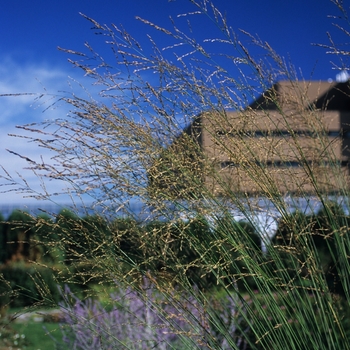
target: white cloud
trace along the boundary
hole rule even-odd
[[[0,59],[0,95],[9,94],[7,95],[24,93],[23,95],[11,96],[4,96],[0,97],[0,108],[1,112],[0,125],[21,121],[25,122],[29,120],[37,119],[40,114],[38,110],[48,107],[53,101],[50,97],[58,93],[59,90],[67,90],[68,72],[56,67],[50,67],[44,64],[20,64],[7,57]],[[47,94],[47,96],[40,100],[34,100],[41,94]],[[46,106],[40,104],[46,100]]]
[[[43,156],[45,161],[49,162],[52,156],[49,152],[38,147],[35,143],[31,142],[24,138],[16,137],[11,137],[7,134],[15,134],[24,135],[23,131],[15,128],[16,125],[22,125],[49,119],[64,118],[68,111],[68,106],[63,103],[51,105],[60,98],[56,96],[61,91],[69,91],[69,72],[57,67],[53,67],[43,64],[20,64],[15,62],[9,58],[0,58],[0,94],[34,93],[38,95],[31,95],[5,96],[0,97],[0,163],[17,182],[23,183],[18,173],[26,180],[33,189],[40,190],[40,181],[31,171],[23,169],[29,165],[25,160],[18,157],[6,151],[8,149],[37,161]],[[17,195],[14,191],[7,193],[0,193],[0,204],[4,204],[18,202],[22,203],[29,200],[24,200],[22,194]],[[63,182],[51,182],[46,183],[51,192],[61,191],[64,186]],[[44,94],[41,99],[37,99],[40,94]],[[0,185],[5,182],[0,178]],[[0,187],[1,191],[5,187]]]
[[[8,127],[8,128],[0,130],[1,146],[0,151],[0,163],[18,185],[8,186],[11,182],[0,178],[1,191],[12,189],[16,189],[25,188],[27,183],[30,188],[38,192],[42,193],[43,191],[41,180],[30,170],[28,168],[31,164],[26,161],[26,160],[7,151],[7,149],[29,158],[34,161],[40,161],[41,157],[45,160],[46,163],[51,163],[52,154],[46,150],[39,148],[36,143],[30,142],[24,138],[14,137],[8,136],[7,133],[15,133],[17,132],[14,127]],[[0,204],[17,203],[21,203],[34,201],[34,198],[24,198],[31,195],[29,194],[21,193],[17,190],[6,193],[0,193]],[[65,184],[60,181],[45,181],[45,184],[49,192],[61,192]],[[7,177],[6,173],[1,170],[0,175]]]
[[[47,150],[37,146],[36,142],[30,142],[24,138],[7,136],[13,134],[26,135],[23,130],[14,128],[15,126],[33,123],[39,123],[46,120],[64,119],[72,106],[67,105],[64,101],[59,101],[60,95],[67,97],[72,93],[88,100],[92,98],[98,100],[98,94],[104,87],[100,85],[91,85],[95,81],[88,77],[84,77],[82,71],[77,70],[63,69],[59,67],[52,67],[47,64],[21,64],[9,58],[0,57],[0,95],[24,93],[32,93],[36,95],[0,96],[0,163],[19,183],[23,183],[21,176],[28,181],[29,185],[34,189],[40,190],[41,183],[32,172],[24,169],[28,165],[26,161],[6,151],[7,149],[39,162],[41,155],[48,164],[52,163],[51,157],[54,156]],[[23,203],[23,194],[16,195],[13,191],[9,193],[0,193],[0,205],[4,203],[15,202]],[[45,182],[49,188],[49,192],[61,192],[66,185],[60,181]],[[128,92],[113,90],[114,95],[122,94],[121,98],[128,99]],[[104,103],[116,103],[116,98],[104,99]],[[43,98],[35,99],[42,94]],[[0,177],[0,185],[4,182]],[[83,85],[87,87],[85,92]]]

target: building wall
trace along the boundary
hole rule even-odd
[[[350,126],[350,111],[338,110],[333,102],[333,110],[323,110],[315,107],[317,102],[327,106],[327,98],[332,99],[333,95],[328,92],[336,85],[323,82],[319,84],[300,84],[295,87],[284,83],[278,87],[276,95],[268,98],[268,102],[277,101],[270,104],[260,98],[245,110],[237,112],[207,112],[202,114],[202,129],[201,144],[204,156],[211,169],[208,174],[204,174],[204,183],[212,193],[224,195],[228,192],[255,194],[260,193],[314,193],[318,191],[330,193],[339,191],[349,186]],[[343,99],[347,97],[342,95],[337,97]],[[306,93],[302,88],[310,89]],[[258,108],[263,105],[264,109]]]
[[[249,106],[243,110],[232,112],[223,110],[219,111],[207,111],[195,117],[192,125],[185,129],[183,133],[155,163],[160,163],[151,168],[149,175],[157,197],[160,190],[166,197],[198,198],[207,192],[220,196],[228,196],[231,192],[252,195],[275,195],[294,193],[301,195],[306,193],[313,194],[317,192],[335,193],[349,187],[350,133],[350,83],[306,82],[279,82],[266,91]]]

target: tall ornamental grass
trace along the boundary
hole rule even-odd
[[[219,9],[210,1],[193,2],[193,13],[178,15],[165,29],[140,17],[149,33],[149,46],[145,49],[120,26],[100,24],[84,15],[103,44],[110,48],[111,56],[103,58],[87,42],[85,53],[65,49],[71,63],[91,79],[97,95],[80,96],[73,94],[60,97],[70,108],[69,116],[20,127],[29,139],[53,154],[53,159],[29,160],[28,165],[41,180],[64,180],[73,201],[72,210],[85,203],[87,211],[95,210],[104,220],[76,224],[72,218],[61,216],[55,222],[66,220],[47,249],[70,249],[62,261],[70,272],[67,282],[96,280],[96,288],[90,288],[87,301],[63,289],[64,341],[78,349],[141,348],[172,349],[350,349],[349,300],[349,245],[347,213],[328,200],[333,188],[347,204],[348,180],[336,158],[321,111],[308,100],[307,88],[289,63],[262,40],[243,31],[234,32]],[[266,98],[270,107],[246,108],[251,101],[277,81],[288,81],[290,89],[282,101],[273,90]],[[262,200],[270,204],[265,215],[275,215],[280,222],[275,239],[263,233],[253,214],[263,211]],[[291,212],[287,198],[318,203],[322,212]],[[277,155],[281,164],[290,162],[290,155],[298,161],[297,177],[294,168],[281,168],[266,162],[271,155]],[[198,141],[204,131],[210,135],[215,152],[205,154]],[[190,24],[194,17],[213,29],[211,38],[200,38],[200,26]],[[230,176],[219,167],[217,161],[222,154],[234,165]],[[302,135],[293,132],[296,127],[309,130],[309,147],[305,147]],[[130,209],[134,200],[143,203],[144,211],[135,215]],[[44,189],[32,196],[55,201],[55,196]],[[163,35],[168,44],[160,48],[151,34]],[[287,133],[273,138],[276,120]],[[252,133],[263,121],[265,133],[256,139]],[[336,0],[334,10],[346,17],[346,9]],[[335,47],[330,40],[331,53],[349,55]],[[2,178],[14,186],[11,174],[5,173]],[[17,183],[17,190],[28,191],[27,184]],[[230,119],[228,111],[238,111],[236,121]],[[43,301],[51,301],[50,296],[43,287]],[[348,37],[350,32],[339,23],[338,28]],[[152,291],[144,287],[145,278],[152,284]],[[249,184],[251,191],[242,190],[244,182]],[[230,138],[220,130],[231,130]],[[120,214],[127,220],[118,223]],[[256,55],[249,53],[252,44]]]

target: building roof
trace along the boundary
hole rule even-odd
[[[281,110],[285,112],[295,109],[297,105],[302,104],[304,108],[308,108],[309,106],[313,106],[318,109],[337,110],[349,110],[350,96],[350,89],[349,82],[343,82],[339,83],[335,82],[319,81],[281,81],[276,83],[270,88],[268,89],[249,106],[252,109],[258,109]]]

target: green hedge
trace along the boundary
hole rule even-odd
[[[320,277],[325,278],[323,287],[336,294],[344,295],[345,293],[343,286],[349,283],[347,273],[350,260],[346,256],[344,253],[350,247],[343,247],[340,237],[348,234],[350,225],[350,218],[346,216],[342,208],[335,202],[325,203],[323,208],[316,214],[310,215],[306,215],[298,211],[280,220],[276,234],[272,240],[272,244],[276,249],[287,273],[290,279],[301,278],[304,285],[308,284],[312,275],[311,270],[318,272]]]
[[[59,291],[57,285],[55,274],[52,269],[46,268],[40,266],[30,265],[22,263],[12,263],[0,266],[0,273],[4,280],[0,280],[0,287],[4,292],[7,291],[10,298],[11,298],[11,307],[21,307],[30,306],[36,303],[41,303],[46,306],[50,306],[53,303],[57,305],[57,303],[60,299]]]

